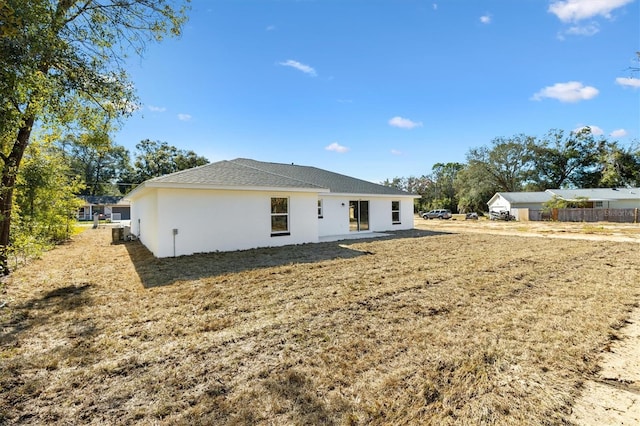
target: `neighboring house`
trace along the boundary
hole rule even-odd
[[[557,189],[547,190],[547,192],[560,198],[567,201],[577,201],[584,200],[586,203],[585,208],[592,208],[622,209],[633,208],[640,208],[640,188],[594,188],[592,189]]]
[[[527,209],[539,211],[544,209],[544,203],[551,200],[554,196],[565,201],[572,201],[584,203],[584,208],[619,209],[635,209],[640,208],[640,188],[593,188],[589,189],[549,189],[543,192],[498,192],[488,202],[489,211],[510,211],[516,218]]]
[[[78,209],[78,220],[92,220],[95,213],[99,215],[100,219],[129,220],[130,218],[130,206],[128,201],[118,196],[88,196],[84,195],[78,197],[84,202],[83,206]]]
[[[157,258],[202,252],[229,251],[263,247],[319,242],[323,237],[342,236],[352,233],[413,229],[414,201],[418,196],[406,192],[313,167],[263,162],[247,159],[237,159],[213,163],[148,180],[126,196],[131,203],[131,231]]]
[[[525,208],[530,209],[540,209],[544,203],[552,199],[552,194],[546,192],[500,192],[495,194],[488,202],[489,211],[493,211],[497,212],[504,211],[510,211],[513,209],[521,209]]]

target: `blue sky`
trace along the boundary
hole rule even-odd
[[[399,176],[417,176],[429,173],[436,162],[464,162],[468,149],[489,144],[493,138],[521,134],[542,136],[551,129],[573,130],[588,125],[595,131],[626,146],[640,139],[640,75],[629,72],[640,46],[640,8],[638,0],[194,0],[182,37],[149,46],[144,58],[131,59],[128,68],[142,104],[113,140],[133,151],[135,144],[144,139],[160,140],[207,157],[211,162],[240,157],[313,166],[376,182]]]

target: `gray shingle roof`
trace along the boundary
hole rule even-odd
[[[590,200],[640,200],[640,188],[590,188],[588,189],[550,189],[546,191],[552,194],[554,194],[565,200],[573,200],[584,197]]]
[[[154,186],[163,184],[198,185],[229,187],[302,188],[316,190],[328,189],[333,193],[388,195],[397,195],[408,196],[413,195],[400,190],[313,167],[288,164],[262,162],[249,159],[239,158],[233,160],[217,162],[159,177],[146,181]]]
[[[239,164],[234,161],[226,161],[226,160],[185,170],[151,179],[146,182],[156,184],[188,184],[214,186],[229,187],[271,187],[294,188],[322,189],[323,187],[287,177]]]
[[[547,192],[500,192],[499,194],[511,203],[543,203],[550,200],[553,196]]]
[[[294,179],[311,183],[325,188],[329,188],[332,193],[360,194],[391,195],[412,195],[410,193],[393,188],[340,174],[309,166],[303,166],[291,164],[287,164],[263,162],[247,159],[240,158],[231,161],[235,163],[262,170],[279,175],[287,176]]]
[[[119,196],[99,196],[81,195],[77,196],[88,204],[95,205],[116,205],[121,201],[123,197]]]

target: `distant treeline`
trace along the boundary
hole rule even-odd
[[[518,135],[508,138],[499,137],[491,141],[490,145],[470,149],[466,156],[466,163],[438,163],[433,166],[431,173],[417,177],[399,177],[385,180],[382,184],[405,190],[421,196],[416,205],[417,210],[444,208],[459,212],[486,211],[489,199],[497,192],[538,191],[557,188],[640,187],[640,144],[636,141],[626,148],[618,142],[594,135],[588,126],[580,130],[567,133],[560,130],[552,130],[543,137]]]

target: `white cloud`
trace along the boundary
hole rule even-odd
[[[286,66],[294,68],[314,77],[317,76],[315,69],[308,65],[299,62],[291,59],[284,62],[280,62],[279,65]]]
[[[329,145],[325,147],[325,150],[330,151],[332,151],[340,153],[345,153],[350,150],[348,149],[350,148],[341,145],[336,142],[334,142]]]
[[[388,121],[388,124],[394,127],[402,128],[407,129],[412,129],[416,127],[422,127],[422,123],[420,122],[415,122],[409,119],[398,116],[395,116]]]
[[[167,109],[164,107],[155,106],[151,105],[148,105],[148,109],[153,112],[165,112]]]
[[[434,3],[431,5],[433,6],[433,10],[437,10],[438,8],[438,4]]]
[[[193,117],[189,114],[181,113],[180,112],[177,116],[179,120],[184,121],[190,121],[192,118]]]
[[[599,15],[607,18],[611,18],[611,12],[615,9],[619,8],[633,2],[635,0],[562,0],[555,1],[548,7],[548,12],[552,13],[558,17],[562,22],[577,22],[581,20],[592,18]]]
[[[581,126],[573,130],[574,133],[578,133],[584,130],[589,129],[590,129],[591,133],[592,134],[596,136],[605,134],[604,133],[604,132],[600,127],[593,125],[588,125],[584,126]]]
[[[552,86],[548,86],[535,93],[531,99],[534,100],[539,101],[545,98],[549,98],[556,99],[562,102],[577,102],[594,98],[599,93],[598,89],[591,86],[584,86],[581,82],[573,81],[563,83],[557,83]]]
[[[571,35],[588,36],[592,36],[596,34],[600,31],[599,25],[597,22],[593,22],[587,25],[577,25],[569,27],[564,33]]]
[[[628,132],[624,129],[616,129],[610,133],[610,136],[615,138],[619,138],[627,136]]]
[[[492,19],[490,14],[485,14],[479,18],[481,23],[486,24],[492,23],[491,22]]]
[[[617,78],[616,79],[616,83],[623,86],[635,88],[640,88],[640,79],[638,78],[626,77],[619,77]]]
[[[276,26],[274,25],[270,25],[266,27],[266,31],[274,31],[276,28]]]
[[[403,152],[395,149],[392,149],[391,152],[392,155],[403,155]]]

